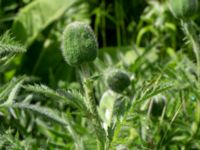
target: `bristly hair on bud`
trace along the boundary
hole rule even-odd
[[[93,31],[89,25],[85,23],[77,21],[76,21],[67,25],[63,33],[62,46],[62,53],[65,60],[69,65],[74,66],[80,65],[80,64],[93,61],[97,57],[98,51],[98,43],[95,35]]]
[[[108,71],[106,79],[108,85],[111,90],[117,93],[122,93],[130,84],[131,83],[129,75],[125,72],[121,70],[117,69],[113,69],[109,71]]]

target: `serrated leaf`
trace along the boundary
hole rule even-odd
[[[15,85],[10,93],[6,102],[6,103],[11,104],[13,103],[13,101],[16,97],[20,89],[22,84],[24,81],[23,79]]]
[[[25,77],[23,76],[18,78],[14,80],[13,80],[7,84],[1,87],[0,90],[0,102],[3,101],[5,101],[5,103],[11,103],[12,101],[16,96],[16,94],[17,94],[20,87],[25,79]],[[7,102],[6,100],[7,98]],[[2,105],[4,105],[3,103]]]
[[[10,32],[6,31],[8,32],[6,32],[2,35],[0,37],[0,59],[1,57],[0,61],[2,61],[1,59],[5,58],[6,56],[10,54],[21,53],[26,52],[26,48],[21,44],[15,41],[13,37],[12,39]]]
[[[33,84],[35,85],[27,85],[22,87],[27,90],[28,91],[29,91],[41,94],[46,96],[50,98],[54,98],[59,99],[78,108],[82,110],[86,110],[86,108],[83,102],[83,98],[82,98],[81,94],[77,93],[79,92],[71,91],[67,91],[63,90],[55,91],[54,90],[50,88],[45,85],[39,84],[41,85],[37,84]]]
[[[28,104],[24,103],[16,103],[11,106],[14,108],[18,108],[22,109],[29,110],[42,116],[50,120],[50,121],[58,123],[62,125],[67,126],[67,122],[65,120],[58,116],[56,112],[48,108],[39,106],[37,105]]]
[[[65,97],[63,97],[57,92],[47,86],[43,84],[36,84],[32,85],[24,85],[23,88],[27,90],[28,91],[29,91],[42,94],[49,97],[62,99]]]

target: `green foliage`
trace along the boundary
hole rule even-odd
[[[20,150],[25,149],[25,145],[24,147],[22,144],[18,139],[17,134],[16,137],[14,137],[12,136],[12,132],[8,130],[6,133],[2,134],[0,134],[0,141],[1,139],[0,145],[0,149],[3,149],[1,150],[5,149],[16,150]]]
[[[185,18],[190,17],[196,14],[198,10],[198,5],[199,1],[197,0],[179,0],[173,1],[175,0],[170,0],[170,4],[171,10],[174,16],[178,18]]]
[[[60,116],[56,115],[56,113],[51,110],[50,110],[47,108],[42,107],[35,105],[31,105],[24,103],[16,103],[14,104],[10,107],[16,108],[25,109],[35,112],[33,113],[37,113],[42,116],[47,118],[52,121],[60,124],[64,126],[67,126],[67,122],[59,117]]]
[[[1,58],[7,54],[7,55],[11,53],[11,54],[20,53],[26,52],[26,48],[21,44],[15,41],[11,36],[9,32],[5,32],[5,34],[3,34],[0,38],[0,54]]]
[[[6,31],[3,35],[0,36],[0,64],[2,67],[1,66],[0,72],[3,72],[6,68],[10,61],[12,61],[14,55],[17,54],[26,52],[26,48],[21,44],[20,43],[15,41],[11,36],[10,32]]]
[[[0,121],[0,149],[5,150],[103,150],[137,149],[165,149],[182,150],[200,149],[199,139],[200,135],[200,51],[199,39],[200,29],[198,25],[200,21],[199,14],[197,13],[198,1],[194,0],[189,1],[185,0],[163,1],[158,0],[148,1],[136,0],[130,1],[114,0],[110,1],[102,0],[98,1],[90,0],[23,0],[17,1],[8,0],[0,2]],[[173,17],[170,11],[179,19]],[[75,21],[79,26],[74,27]]]
[[[69,7],[73,5],[76,1],[72,0],[68,0],[67,2],[64,0],[60,0],[56,1],[52,0],[51,1],[47,0],[36,0],[31,3],[22,9],[20,11],[15,20],[13,24],[12,30],[17,39],[19,40],[28,46],[32,43],[39,34],[49,25],[61,16]],[[35,25],[34,22],[38,22]]]
[[[36,93],[45,95],[46,96],[52,99],[54,99],[54,98],[58,100],[60,100],[67,103],[73,105],[71,106],[77,107],[82,110],[85,110],[86,107],[83,102],[84,97],[83,99],[82,95],[75,91],[69,91],[61,90],[55,91],[44,85],[40,85],[37,84],[33,85],[27,85],[23,86],[25,90]]]

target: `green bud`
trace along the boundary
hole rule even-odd
[[[73,66],[79,65],[83,63],[92,61],[97,57],[98,49],[98,44],[94,33],[90,26],[84,23],[80,22],[72,22],[74,23],[70,23],[65,29],[63,34],[62,53],[66,62],[70,65]]]
[[[170,0],[169,2],[170,8],[173,14],[176,18],[187,18],[192,16],[197,13],[198,9],[198,0]]]
[[[158,97],[154,97],[152,100],[151,114],[154,116],[161,116],[164,108],[166,104],[166,98],[163,96],[156,96]]]
[[[129,77],[128,74],[120,70],[110,70],[112,71],[108,72],[107,81],[107,83],[110,89],[117,93],[120,93],[124,91],[130,84],[130,82],[131,82]]]

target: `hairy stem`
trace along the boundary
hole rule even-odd
[[[87,66],[82,66],[82,70],[84,78],[83,79],[83,86],[85,94],[85,103],[87,107],[90,114],[90,117],[93,128],[94,128],[97,140],[97,144],[98,150],[104,150],[105,148],[105,141],[106,137],[105,136],[105,132],[101,124],[101,121],[97,111],[95,99],[93,91],[93,80],[89,78],[89,71]]]

